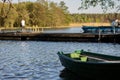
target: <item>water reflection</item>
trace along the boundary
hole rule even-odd
[[[45,30],[44,33],[83,33],[84,32],[82,28],[80,27],[76,27],[72,28],[67,28],[59,29],[55,29]]]
[[[61,71],[60,76],[63,80],[91,80],[91,79],[81,76],[78,75],[72,72],[65,68]]]

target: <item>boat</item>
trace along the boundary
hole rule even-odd
[[[57,53],[59,57],[61,64],[67,69],[76,74],[80,76],[82,76],[92,79],[102,80],[106,79],[104,80],[119,78],[120,66],[120,57],[118,56],[108,55],[97,53],[95,53],[87,51],[82,50],[79,50],[75,51],[71,53],[65,53],[61,51],[60,51]]]
[[[109,26],[82,26],[82,28],[85,34],[86,33],[100,33],[98,32],[107,33],[109,32],[114,33],[112,32],[120,33],[120,27],[119,26],[115,27]]]

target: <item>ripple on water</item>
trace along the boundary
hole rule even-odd
[[[32,41],[0,41],[0,80],[65,80],[60,77],[59,76],[61,72],[61,71],[64,67],[61,64],[56,53],[59,51],[70,52],[75,51],[73,50],[83,49],[88,51],[101,53],[106,54],[115,55],[120,56],[119,49],[120,45],[119,44],[105,43],[88,43],[70,42],[50,42]]]

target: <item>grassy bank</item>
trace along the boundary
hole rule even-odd
[[[86,26],[110,26],[112,24],[108,23],[70,23],[70,25],[66,26],[57,26],[53,28],[63,28],[76,27],[82,27],[83,25]]]
[[[73,26],[77,27],[78,26],[79,27],[84,25],[85,26],[110,26],[110,23],[72,23],[68,26],[75,27]]]

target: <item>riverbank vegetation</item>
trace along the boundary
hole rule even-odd
[[[116,13],[100,14],[77,14],[79,13],[74,14],[70,14],[68,10],[68,8],[62,0],[59,4],[53,2],[49,2],[44,0],[38,0],[35,2],[26,2],[14,3],[13,6],[9,5],[8,3],[4,4],[1,1],[0,4],[0,26],[3,27],[3,26],[8,27],[20,27],[21,23],[20,23],[23,18],[26,22],[26,26],[30,26],[47,27],[51,27],[70,26],[68,25],[73,24],[90,23],[108,23],[112,21],[112,20],[116,18],[120,18],[120,14]]]
[[[70,22],[79,23],[83,23],[87,22],[85,23],[90,22],[95,22],[102,23],[100,22],[107,23],[111,22],[111,21],[116,19],[119,18],[120,18],[120,12],[119,14],[117,13],[112,14],[114,13],[108,13],[106,14],[71,14],[72,20],[71,18],[72,21]]]
[[[29,26],[40,26],[44,27],[49,26],[51,27],[64,25],[68,25],[70,21],[70,16],[68,10],[67,10],[68,8],[66,7],[64,2],[59,2],[61,3],[57,4],[53,2],[48,2],[43,0],[39,0],[35,2],[28,2],[14,3],[13,6],[15,6],[10,8],[9,4],[7,2],[6,4],[0,3],[0,26],[16,27],[20,27],[20,23],[23,18],[26,22],[26,25]]]

